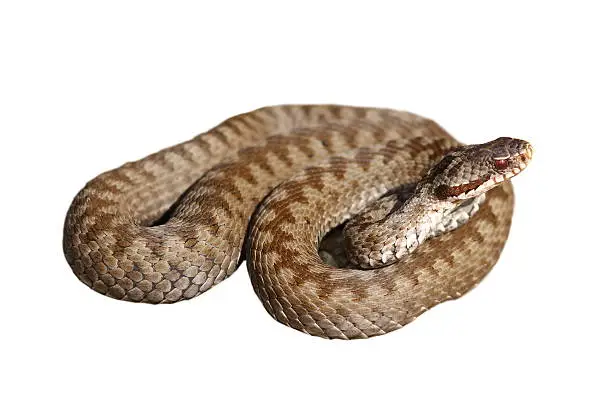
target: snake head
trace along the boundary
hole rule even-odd
[[[471,199],[506,181],[522,172],[528,165],[532,157],[533,149],[529,143],[522,140],[510,138],[499,138],[482,144],[462,146],[451,151],[440,160],[429,172],[425,179],[429,184],[435,197],[439,200],[453,201]]]

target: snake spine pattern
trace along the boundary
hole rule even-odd
[[[230,118],[204,134],[93,178],[75,197],[66,215],[63,244],[65,256],[76,276],[95,291],[117,299],[150,303],[170,303],[195,297],[225,279],[245,260],[255,292],[269,313],[281,323],[311,335],[343,339],[366,338],[391,332],[409,323],[426,310],[446,300],[458,298],[478,284],[497,262],[509,232],[514,198],[510,178],[521,172],[532,158],[532,148],[526,141],[504,138],[480,145],[463,146],[433,121],[410,113],[384,109],[329,105],[286,105],[266,107]]]

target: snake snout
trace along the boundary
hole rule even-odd
[[[493,145],[491,149],[492,155],[492,160],[495,173],[491,178],[497,183],[510,179],[523,171],[530,162],[533,156],[533,148],[529,142],[520,139],[506,138],[500,138],[490,143]]]

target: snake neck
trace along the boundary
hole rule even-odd
[[[417,189],[411,191],[394,193],[374,203],[363,212],[348,222],[343,232],[347,258],[352,264],[364,269],[377,268],[395,263],[401,258],[413,252],[427,240],[453,230],[466,223],[479,209],[485,198],[484,193],[470,199],[452,202],[436,199],[428,189]]]

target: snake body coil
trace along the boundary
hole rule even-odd
[[[167,303],[193,298],[228,277],[245,257],[253,286],[268,312],[280,322],[307,333],[328,338],[364,338],[387,333],[405,325],[436,304],[463,295],[478,283],[496,263],[509,232],[513,205],[513,190],[506,180],[520,172],[532,157],[529,144],[515,139],[499,139],[484,145],[462,146],[433,121],[409,113],[382,109],[336,106],[284,106],[266,107],[231,118],[191,140],[104,173],[90,181],[76,196],[68,212],[64,229],[64,254],[77,277],[93,289],[114,298],[136,302]]]

